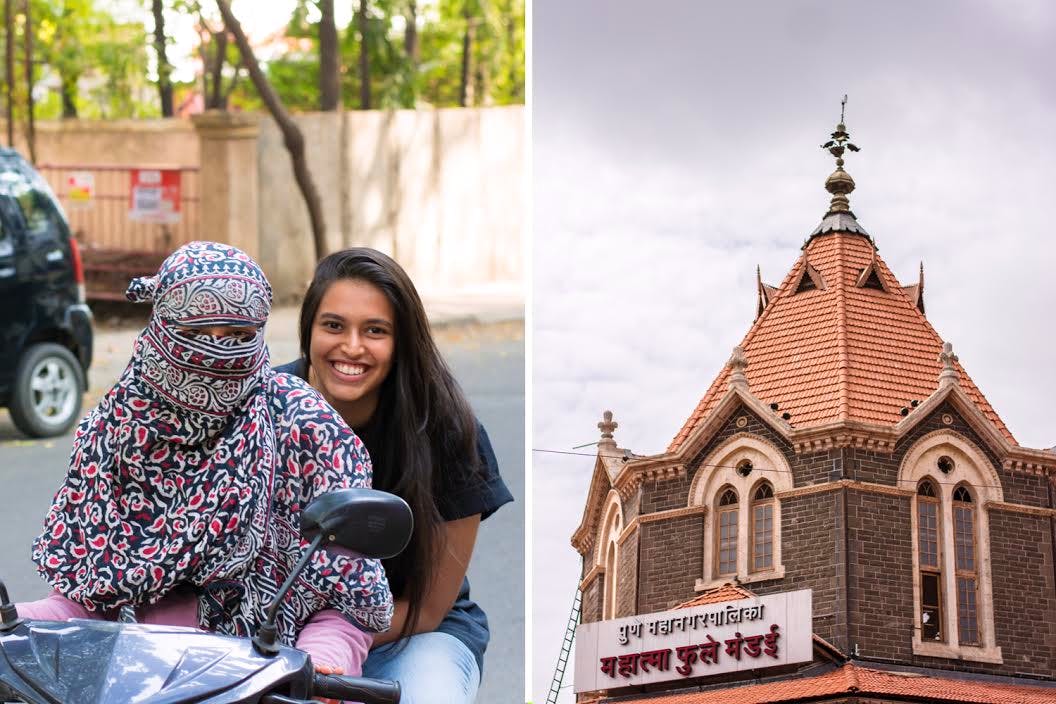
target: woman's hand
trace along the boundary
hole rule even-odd
[[[315,663],[315,671],[320,674],[327,675],[344,675],[344,669],[324,663]],[[339,700],[330,698],[318,698],[313,701],[318,701],[324,704],[341,704]]]

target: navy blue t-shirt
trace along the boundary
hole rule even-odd
[[[445,521],[452,521],[480,514],[482,521],[513,498],[500,475],[496,458],[485,430],[478,420],[477,433],[477,447],[480,469],[466,467],[462,473],[445,472],[441,486],[441,493],[435,497],[438,512]],[[464,643],[476,659],[479,670],[483,675],[483,658],[490,636],[486,614],[471,598],[468,578],[464,578],[461,588],[454,604],[436,630],[451,635]],[[303,358],[275,368],[276,372],[292,374],[307,381],[307,364]]]

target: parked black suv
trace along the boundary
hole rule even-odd
[[[83,265],[76,240],[72,238],[62,209],[46,181],[13,150],[0,148],[0,406],[7,406],[17,427],[32,438],[65,434],[79,418],[93,346],[92,315],[85,302]]]

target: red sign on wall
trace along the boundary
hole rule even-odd
[[[175,169],[131,169],[129,220],[156,223],[175,223],[180,221],[180,199],[181,177],[180,171]]]

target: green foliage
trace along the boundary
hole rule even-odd
[[[99,0],[31,0],[30,8],[34,41],[35,95],[39,98],[34,112],[37,118],[56,118],[63,115],[62,91],[79,117],[96,118],[142,117],[157,114],[158,108],[148,91],[151,85],[147,75],[147,31],[141,23],[115,20]],[[24,70],[21,63],[25,24],[16,21],[16,87]],[[23,90],[16,108],[16,119],[25,112],[26,100]],[[56,86],[40,97],[41,83]]]
[[[346,109],[360,109],[360,52],[366,47],[373,109],[459,106],[462,89],[463,42],[468,27],[472,27],[471,105],[501,105],[525,102],[525,0],[416,0],[418,61],[407,55],[405,41],[412,0],[370,0],[367,5],[367,30],[362,37],[355,16],[346,27],[339,27],[342,99]],[[153,117],[161,113],[157,97],[150,0],[140,0],[141,15],[116,12],[111,0],[30,0],[34,41],[36,118],[57,118],[74,111],[81,118],[116,118]],[[297,0],[284,34],[289,39],[284,52],[264,65],[269,80],[287,108],[296,111],[316,110],[319,103],[318,0]],[[204,0],[165,0],[169,15],[191,16],[219,28],[211,3]],[[22,58],[24,24],[16,21],[15,119],[24,120],[26,97]],[[252,110],[264,107],[250,82],[243,77],[231,96],[229,107]],[[214,37],[204,30],[194,57],[168,55],[173,64],[215,56]],[[240,58],[232,41],[225,49],[225,92]],[[177,86],[177,93],[202,89],[202,78],[193,85]],[[356,10],[360,0],[346,0]],[[0,31],[0,57],[3,51],[3,35]]]
[[[409,0],[372,0],[368,4],[367,36],[362,36],[355,16],[340,34],[342,100],[346,109],[360,109],[360,50],[365,45],[369,56],[372,107],[383,109],[425,106],[448,107],[460,105],[463,43],[467,25],[473,22],[472,71],[474,105],[524,104],[525,95],[525,0],[417,0],[419,57],[417,66],[407,54],[404,43]],[[316,110],[319,103],[318,23],[320,14],[315,0],[298,0],[286,30],[286,36],[298,38],[308,47],[291,51],[266,65],[267,76],[286,107],[292,110]],[[239,104],[248,108],[260,105],[248,85],[240,93]],[[358,0],[351,0],[352,9],[358,9]]]

